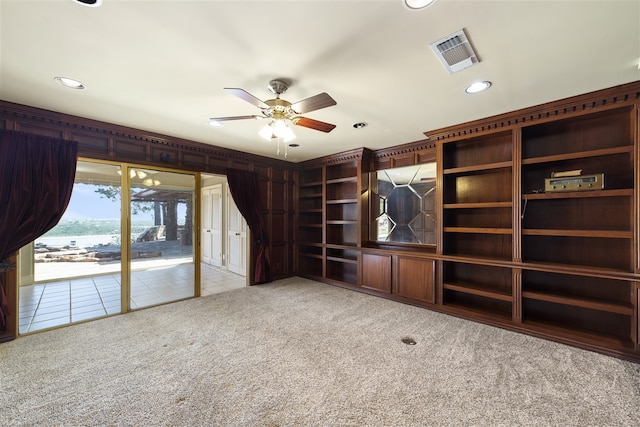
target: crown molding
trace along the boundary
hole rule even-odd
[[[423,132],[426,137],[435,142],[471,137],[503,130],[508,130],[550,120],[555,120],[563,116],[586,114],[595,109],[614,108],[637,101],[640,97],[640,80],[630,83],[539,105],[503,114],[431,131]]]

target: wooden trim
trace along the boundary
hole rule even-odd
[[[513,299],[512,310],[512,321],[517,324],[522,323],[522,269],[512,269],[512,295]]]
[[[639,192],[640,186],[640,147],[640,109],[637,105],[630,114],[631,124],[632,140],[635,141],[633,154],[634,170],[634,180],[633,213],[632,223],[633,227],[634,241],[632,257],[635,272],[640,273],[640,249],[637,242],[640,242],[640,226],[638,219],[640,216],[640,196]]]
[[[72,139],[75,131],[80,131],[88,135],[105,137],[109,139],[109,151],[101,156],[96,152],[85,153],[86,148],[81,146],[79,155],[104,160],[114,160],[114,141],[140,142],[152,147],[171,149],[172,153],[179,153],[177,159],[168,158],[168,161],[152,162],[148,151],[146,158],[135,158],[135,160],[147,164],[155,164],[170,163],[171,166],[183,167],[185,153],[196,154],[201,160],[202,165],[189,163],[189,170],[201,172],[220,172],[224,167],[233,165],[237,161],[236,167],[243,168],[238,165],[244,162],[259,165],[290,169],[292,164],[282,160],[265,157],[203,143],[104,122],[13,103],[6,101],[0,101],[0,116],[14,122],[7,128],[20,130],[20,124],[35,123],[47,129],[56,129],[61,131],[65,139]],[[201,159],[218,159],[217,169],[209,167]],[[220,160],[224,160],[225,165],[221,167]],[[164,155],[158,159],[167,159]]]
[[[633,323],[631,328],[632,334],[632,339],[636,347],[636,351],[640,351],[640,283],[636,282],[632,290],[632,298],[634,305],[634,320],[632,320]]]
[[[640,98],[640,80],[631,83],[543,104],[507,113],[431,131],[424,132],[425,136],[432,141],[437,142],[477,136],[502,130],[507,130],[517,126],[527,125],[550,120],[557,120],[563,117],[588,113],[597,108],[608,108],[634,102]]]
[[[367,161],[371,154],[371,151],[365,148],[358,148],[315,159],[309,160],[295,164],[295,168],[299,171],[312,168],[342,163],[355,160],[363,160]]]

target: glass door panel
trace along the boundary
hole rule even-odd
[[[131,268],[129,286],[129,305],[131,309],[147,307],[195,296],[195,269],[193,239],[195,175],[140,168],[129,167],[131,197],[130,202],[130,235],[129,256]]]
[[[19,333],[21,334],[100,317],[121,312],[121,182],[120,167],[116,165],[85,161],[78,161],[74,186],[69,204],[59,223],[53,229],[20,250]]]

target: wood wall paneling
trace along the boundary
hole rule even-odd
[[[203,149],[201,152],[181,152],[181,166],[187,169],[196,168],[203,164],[203,158],[206,158],[206,154]],[[208,166],[204,168],[208,171]]]
[[[284,212],[287,206],[286,204],[287,186],[285,182],[277,182],[271,181],[272,188],[270,202],[271,200],[271,209],[275,212]]]
[[[391,163],[393,168],[398,167],[411,166],[415,164],[416,164],[415,157],[412,153],[408,155],[398,156],[393,157]]]
[[[140,162],[148,163],[150,160],[150,148],[148,142],[128,139],[114,138],[114,157],[120,161],[133,162],[133,163]]]
[[[288,248],[286,243],[276,243],[272,242],[270,251],[271,269],[272,275],[274,279],[283,277],[287,276],[287,270],[286,272],[287,262],[287,255],[286,253]]]
[[[111,140],[108,135],[97,134],[79,130],[72,129],[69,133],[69,139],[73,140],[78,142],[78,152],[83,153],[83,157],[90,157],[103,160],[108,158],[111,151]]]
[[[25,121],[23,122],[16,122],[15,126],[15,130],[22,132],[45,136],[55,138],[64,139],[65,134],[62,128],[56,127],[50,127],[45,123],[40,123],[42,122],[35,123],[31,121]]]
[[[177,167],[181,166],[179,151],[178,149],[171,148],[160,145],[151,145],[151,160],[153,163],[166,165],[164,167]]]
[[[287,236],[285,232],[287,228],[286,219],[287,221],[287,215],[283,213],[272,213],[271,241],[274,243],[285,243],[287,240]]]

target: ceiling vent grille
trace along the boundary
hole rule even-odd
[[[450,35],[433,43],[430,45],[433,50],[450,74],[457,72],[474,65],[478,63],[479,61],[463,29]]]

